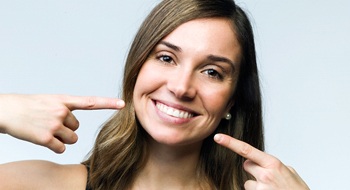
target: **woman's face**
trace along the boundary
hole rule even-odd
[[[228,20],[220,18],[212,18],[208,19],[199,19],[190,21],[181,25],[157,44],[141,69],[138,76],[134,90],[133,100],[137,117],[142,126],[153,139],[160,143],[171,145],[187,145],[193,143],[199,143],[213,132],[233,104],[232,95],[233,95],[239,73],[241,50],[232,26]]]

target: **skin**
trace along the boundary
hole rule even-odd
[[[73,144],[79,139],[75,132],[79,126],[79,122],[72,113],[73,110],[84,110],[107,109],[119,109],[123,108],[125,103],[121,100],[113,98],[91,97],[85,97],[61,95],[22,95],[13,94],[9,95],[0,95],[0,101],[1,105],[0,112],[0,132],[9,134],[14,137],[47,147],[57,153],[61,153],[65,151],[65,144]]]
[[[25,189],[36,190],[46,189],[55,190],[60,190],[64,189],[69,190],[83,190],[86,188],[87,178],[87,172],[85,166],[79,164],[71,165],[61,165],[50,162],[33,160],[34,161],[26,161],[14,162],[0,165],[0,177],[1,181],[0,185],[0,189],[13,190],[21,190]]]
[[[158,44],[140,71],[134,92],[134,101],[136,113],[142,125],[149,135],[149,156],[144,167],[138,174],[131,188],[132,190],[145,189],[200,189],[196,176],[196,166],[202,141],[206,137],[213,132],[218,124],[233,104],[232,95],[235,88],[239,69],[240,49],[231,26],[225,19],[199,19],[183,24],[175,30]],[[77,109],[121,109],[125,106],[123,101],[111,98],[66,96],[62,95],[0,95],[0,118],[6,118],[0,122],[0,131],[14,137],[47,147],[57,153],[62,153],[65,149],[64,144],[74,144],[77,140],[77,136],[74,131],[78,128],[79,123],[71,112]],[[61,165],[45,161],[24,161],[4,164],[0,165],[0,189],[41,189],[45,187],[52,189],[85,189],[86,185],[87,173],[85,166],[79,164],[73,165]],[[247,159],[243,168],[254,176],[256,180],[250,180],[245,183],[245,189],[309,189],[293,169],[286,166],[276,158],[258,150],[243,142],[223,134],[217,134],[214,139],[218,144],[226,147]],[[186,119],[177,118],[161,112],[154,105],[158,102],[174,108],[189,111],[194,116]]]
[[[73,144],[78,140],[75,131],[79,126],[79,122],[72,113],[73,110],[117,109],[123,108],[125,104],[122,100],[114,98],[94,97],[88,97],[61,95],[26,95],[9,94],[5,95],[0,95],[0,132],[5,133],[14,137],[40,145],[44,146],[57,153],[62,153],[65,149],[65,144]],[[41,189],[44,187],[51,189],[85,189],[87,177],[86,167],[80,164],[72,165],[61,165],[45,161],[22,161],[3,164],[0,165],[0,189]]]
[[[234,91],[239,72],[240,51],[240,47],[229,22],[224,19],[200,19],[198,20],[190,21],[180,26],[162,40],[154,49],[148,60],[144,64],[140,71],[135,87],[134,98],[135,109],[139,120],[145,130],[158,142],[170,145],[188,145],[194,143],[200,142],[215,130],[218,124],[227,112],[230,107],[230,100]],[[195,116],[191,118],[181,118],[169,115],[157,109],[156,104],[162,104],[172,108],[188,112]]]
[[[308,190],[309,188],[306,184],[293,168],[285,165],[279,160],[275,157],[259,150],[246,143],[233,138],[227,135],[221,134],[216,134],[213,139],[219,144],[235,152],[243,157],[247,159],[244,164],[244,169],[249,173],[254,176],[256,180],[250,180],[246,181],[244,186],[246,190],[257,190],[261,189],[280,190]]]
[[[240,47],[229,21],[225,19],[210,18],[212,19],[198,19],[184,23],[163,39],[154,49],[140,71],[134,90],[134,105],[137,116],[142,126],[149,135],[149,157],[145,167],[136,180],[137,187],[153,187],[150,189],[182,189],[187,186],[191,189],[199,189],[196,177],[196,168],[203,139],[211,135],[232,105],[231,98],[234,92],[239,72],[239,65],[241,53]],[[163,112],[162,109],[157,108],[157,104],[191,114],[194,117],[184,118]]]

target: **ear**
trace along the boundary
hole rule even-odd
[[[227,105],[223,114],[222,118],[225,118],[227,113],[229,113],[231,108],[234,106],[235,101],[232,97],[232,100],[231,98]]]

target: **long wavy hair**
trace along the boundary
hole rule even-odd
[[[251,24],[245,12],[231,0],[164,0],[153,9],[142,24],[131,45],[124,69],[122,96],[126,103],[126,107],[113,115],[102,127],[98,135],[94,146],[87,160],[83,162],[89,169],[89,175],[88,186],[95,190],[116,189],[129,189],[136,175],[144,165],[147,152],[146,134],[136,117],[133,104],[133,96],[134,88],[140,69],[156,45],[166,36],[183,23],[200,18],[224,18],[230,20],[241,47],[242,56],[239,76],[235,93],[233,97],[235,104],[230,111],[232,120],[222,120],[213,134],[206,138],[203,143],[198,164],[198,179],[202,180],[202,189],[218,189],[222,190],[237,189],[244,189],[244,182],[252,177],[243,170],[244,158],[229,150],[216,144],[213,140],[213,135],[217,133],[224,133],[244,141],[261,150],[264,149],[262,117],[261,99],[253,33]]]

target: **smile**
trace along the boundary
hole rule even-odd
[[[176,109],[165,105],[161,103],[157,102],[156,105],[156,106],[158,109],[160,111],[166,114],[174,117],[187,119],[190,118],[191,118],[195,115],[186,111]]]

